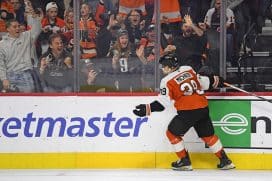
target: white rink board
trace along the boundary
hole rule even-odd
[[[251,133],[251,142],[252,146],[257,147],[264,147],[264,146],[272,148],[272,130],[271,126],[272,114],[272,104],[268,102],[256,101],[255,102],[253,101],[251,105],[251,111],[252,117],[259,117],[264,119],[260,121],[258,121],[256,132],[258,133]],[[267,121],[267,129],[265,126],[265,121]],[[269,123],[270,121],[270,125],[269,127]]]
[[[95,97],[79,96],[47,96],[36,97],[26,96],[10,96],[6,97],[0,97],[1,102],[0,107],[1,112],[0,119],[0,133],[1,137],[0,150],[1,153],[21,153],[80,152],[172,152],[172,147],[169,143],[165,135],[168,124],[175,112],[170,108],[166,109],[163,113],[153,113],[149,118],[139,118],[132,113],[134,106],[143,103],[149,103],[156,99],[156,96],[104,96]],[[190,131],[185,135],[185,139],[188,144],[186,146],[190,151],[205,152],[210,150],[205,148],[203,143],[196,135],[194,131]],[[50,117],[54,120],[58,118],[64,119],[63,135],[60,136],[60,121],[53,126],[52,136],[48,136],[49,132],[48,123],[42,124],[40,135],[36,135],[38,128],[38,118],[47,118]],[[271,114],[272,111],[267,102],[257,101],[252,101],[252,116],[266,115],[272,119]],[[271,134],[264,134],[260,131],[252,136],[252,145],[261,147],[264,145],[272,146]],[[67,131],[79,133],[73,137],[67,134]],[[90,118],[96,119],[92,126],[88,125]],[[111,121],[103,121],[104,117],[112,116]],[[91,134],[99,130],[99,132],[93,136],[86,136],[87,133]],[[31,114],[31,120],[25,121],[26,116]],[[116,135],[116,130],[124,136]],[[79,122],[79,118],[84,121]],[[258,129],[262,129],[259,125]]]
[[[136,117],[132,112],[136,104],[153,102],[154,97],[72,97],[68,97],[1,97],[1,102],[5,102],[5,105],[1,104],[1,117],[5,119],[0,121],[0,127],[4,127],[4,123],[7,118],[15,117],[20,119],[22,124],[22,129],[9,129],[9,133],[15,134],[19,131],[18,137],[12,138],[3,136],[3,131],[1,131],[1,141],[0,152],[88,152],[100,152],[105,151],[112,152],[119,151],[129,152],[131,151],[136,152],[160,150],[171,150],[168,144],[165,134],[166,127],[173,113],[168,111],[163,114],[153,114],[151,118],[147,118],[147,122],[145,122],[140,125],[138,136],[133,136]],[[70,125],[80,124],[78,123],[71,123],[70,119],[74,117],[80,117],[87,121],[93,117],[98,117],[102,119],[111,113],[113,118],[119,119],[123,117],[127,117],[131,119],[133,123],[133,128],[129,129],[123,129],[125,134],[129,132],[130,136],[124,137],[116,136],[114,128],[116,121],[112,121],[109,127],[109,133],[113,133],[112,137],[106,137],[103,132],[105,128],[105,122],[101,121],[96,124],[99,126],[100,132],[97,136],[93,137],[80,136],[70,137],[65,133],[63,137],[59,137],[59,125],[55,125],[53,137],[47,137],[48,126],[44,125],[43,130],[45,130],[40,137],[26,137],[24,134],[22,119],[29,113],[33,113],[33,117],[51,117],[55,119],[59,117],[64,117],[67,121],[66,129]],[[33,134],[37,129],[37,121],[33,121],[28,132]],[[86,123],[84,127],[84,132],[91,131]]]
[[[175,171],[168,169],[113,169],[96,169],[82,170],[78,169],[74,170],[52,170],[54,169],[46,170],[22,170],[24,169],[16,170],[8,170],[0,170],[0,180],[7,181],[38,181],[76,181],[74,180],[83,181],[148,181],[212,181],[271,181],[272,173],[271,171],[244,170],[245,171],[231,170],[227,171],[217,170],[210,170],[200,169],[192,171],[183,172],[181,171]]]

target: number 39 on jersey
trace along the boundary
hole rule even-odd
[[[174,77],[174,79],[179,86],[180,87],[180,91],[183,92],[183,95],[188,96],[193,94],[194,93],[200,94],[198,95],[204,94],[204,91],[200,89],[200,85],[197,79],[197,78],[196,74],[191,72],[192,71],[187,71],[189,72],[184,72],[180,74],[179,73],[175,79]]]

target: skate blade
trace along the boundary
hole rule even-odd
[[[235,165],[232,163],[230,164],[224,166],[224,167],[218,169],[222,170],[226,170],[235,169]]]
[[[178,168],[172,167],[173,170],[178,171],[192,171],[193,169],[191,165],[189,166],[183,166]]]

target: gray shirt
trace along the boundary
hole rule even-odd
[[[0,42],[0,80],[4,80],[7,79],[7,73],[14,72],[20,72],[25,70],[32,69],[33,67],[31,60],[31,49],[33,46],[33,44],[39,35],[41,31],[41,23],[39,18],[32,18],[32,16],[28,16],[27,21],[31,27],[31,30],[24,32],[22,32],[18,38],[13,38],[8,35],[2,37],[2,39]]]
[[[232,9],[232,10],[244,1],[245,0],[228,0],[226,1],[227,5],[226,3],[227,7],[227,8]],[[212,0],[211,3],[211,8],[214,7],[215,0]]]
[[[215,8],[212,8],[208,10],[205,17],[204,22],[209,26],[211,26],[212,21],[212,17],[215,12]],[[234,14],[232,10],[228,8],[226,10],[227,23],[226,21],[227,24],[235,23],[234,20]]]

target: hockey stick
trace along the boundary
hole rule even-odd
[[[243,92],[250,95],[258,98],[264,101],[266,101],[270,103],[272,103],[272,100],[267,99],[261,96],[259,96],[255,94],[244,90],[228,83],[224,82],[224,85],[233,89],[237,90],[241,92]]]

